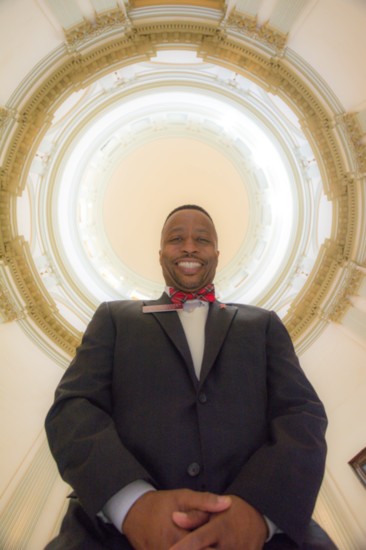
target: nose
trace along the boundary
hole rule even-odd
[[[191,254],[195,252],[197,252],[197,248],[195,240],[192,238],[186,238],[183,242],[183,251],[189,254]]]

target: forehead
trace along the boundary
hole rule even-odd
[[[163,228],[162,234],[169,232],[190,229],[192,229],[201,232],[207,232],[216,235],[216,232],[213,224],[209,217],[199,210],[189,209],[181,210],[171,215],[166,222]]]

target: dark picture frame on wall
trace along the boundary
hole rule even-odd
[[[354,457],[348,462],[364,485],[366,488],[366,447],[361,451]]]

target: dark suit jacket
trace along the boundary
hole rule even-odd
[[[147,480],[159,489],[187,488],[239,495],[269,518],[295,541],[301,543],[308,525],[324,471],[326,418],[323,407],[300,367],[287,331],[275,313],[251,306],[211,303],[206,325],[206,342],[200,381],[196,378],[190,353],[177,312],[142,313],[142,301],[118,301],[101,304],[88,327],[75,357],[57,389],[55,401],[45,421],[50,447],[63,478],[74,488],[85,517],[83,523],[93,522],[107,500],[121,488],[137,479]],[[118,536],[120,548],[130,548],[126,540],[113,528],[97,520],[100,537]],[[165,294],[158,300],[145,303],[152,304],[170,302]],[[113,544],[105,541],[105,548],[114,548]]]

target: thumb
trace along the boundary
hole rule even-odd
[[[227,495],[219,495],[208,492],[188,491],[183,493],[179,503],[179,511],[187,511],[198,510],[204,512],[209,512],[214,513],[221,512],[229,508],[232,503],[231,497]]]
[[[175,524],[179,527],[186,530],[191,530],[196,529],[209,521],[210,513],[197,510],[192,510],[187,512],[175,511],[172,514],[172,519]]]

